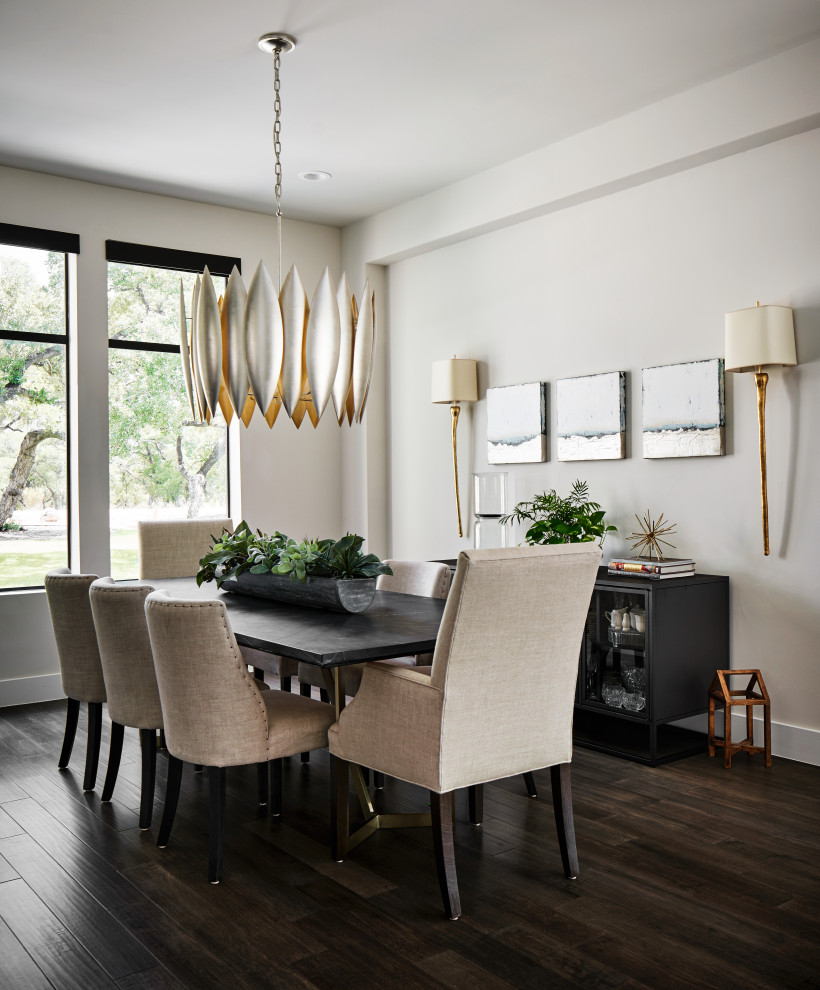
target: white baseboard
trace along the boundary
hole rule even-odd
[[[16,678],[0,680],[0,708],[63,699],[65,698],[60,673]]]
[[[820,766],[820,731],[772,721],[772,755],[813,765]],[[743,740],[746,735],[745,713],[734,712],[732,724],[732,740]],[[707,733],[707,718],[705,714],[680,721],[674,724],[700,732]],[[762,718],[755,717],[755,744],[763,745],[763,731]],[[722,734],[722,713],[716,713],[716,728],[718,733]]]

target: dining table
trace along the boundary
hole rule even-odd
[[[377,590],[371,605],[361,613],[346,613],[219,590],[214,582],[198,585],[195,577],[149,579],[154,589],[166,591],[171,597],[186,600],[222,600],[238,645],[254,649],[252,664],[261,671],[277,672],[276,656],[283,656],[321,667],[338,718],[346,704],[339,671],[346,665],[433,652],[446,600]],[[380,828],[425,826],[431,824],[430,813],[390,814],[376,812],[361,769],[331,755],[331,856],[339,862],[347,852]],[[346,798],[348,775],[352,778],[365,823],[351,834],[349,824],[349,807]]]

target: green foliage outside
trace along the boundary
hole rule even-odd
[[[186,395],[179,357],[175,354],[110,348],[109,353],[109,397],[110,499],[112,507],[143,506],[150,510],[158,506],[184,507],[188,519],[198,516],[203,503],[216,503],[225,511],[227,486],[226,431],[221,412],[211,426],[195,424]],[[178,344],[179,338],[179,293],[180,273],[127,265],[109,264],[109,338]],[[190,301],[195,275],[182,274],[186,297]]]
[[[291,580],[303,583],[310,577],[331,577],[344,579],[376,577],[380,574],[392,574],[392,570],[375,555],[362,553],[363,536],[349,534],[337,541],[330,539],[296,541],[278,531],[272,536],[252,532],[244,520],[232,534],[224,533],[214,540],[212,550],[202,558],[197,576],[197,585],[214,580],[219,588],[225,580],[247,571],[253,574],[289,575]]]
[[[534,496],[532,500],[519,502],[510,514],[501,519],[501,523],[528,521],[532,523],[525,534],[526,544],[533,545],[590,542],[597,539],[599,546],[603,546],[606,534],[616,530],[616,526],[606,525],[605,512],[598,503],[590,501],[586,482],[575,480],[568,497],[560,497],[554,489]]]

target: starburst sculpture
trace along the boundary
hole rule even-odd
[[[641,532],[633,532],[629,537],[633,550],[637,551],[637,557],[646,556],[649,560],[653,559],[653,549],[658,560],[664,560],[664,554],[660,546],[662,543],[675,550],[675,546],[661,537],[674,533],[676,524],[667,522],[667,526],[663,526],[664,517],[663,512],[655,523],[651,519],[649,509],[643,519],[636,516]]]

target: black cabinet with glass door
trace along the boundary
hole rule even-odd
[[[601,567],[592,597],[581,650],[573,732],[575,745],[590,747],[653,766],[704,751],[706,736],[670,723],[706,712],[708,687],[716,670],[729,668],[729,578],[702,574],[655,581],[647,578],[611,576]]]

